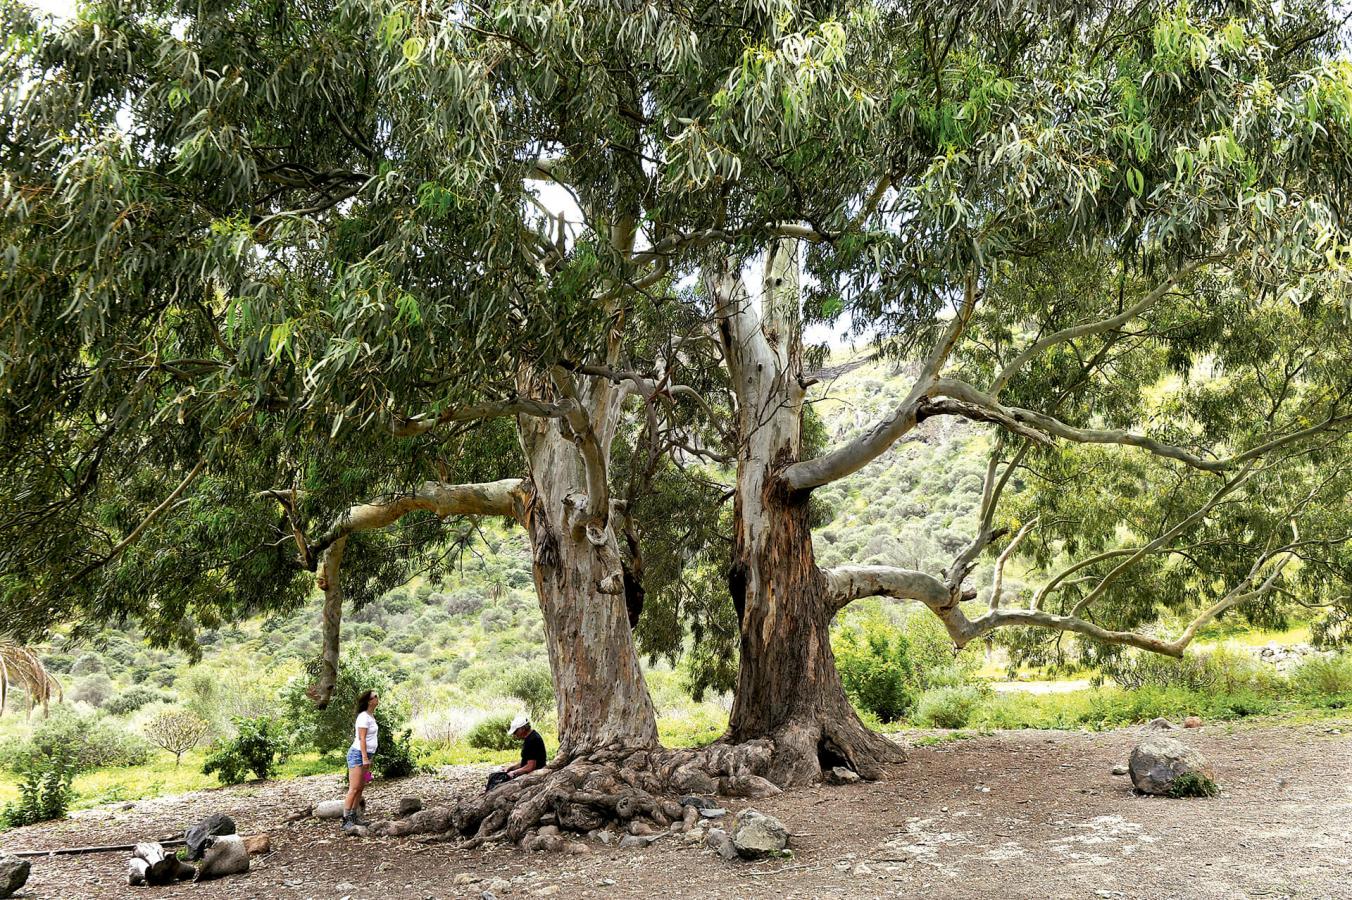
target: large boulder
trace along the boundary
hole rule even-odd
[[[780,854],[787,849],[790,834],[778,819],[749,808],[741,811],[734,818],[731,830],[732,843],[741,857],[751,859]]]
[[[1201,752],[1182,743],[1169,735],[1168,731],[1158,728],[1146,728],[1131,754],[1128,767],[1133,784],[1142,793],[1158,795],[1170,795],[1175,783],[1181,776],[1188,775],[1214,782],[1214,770]]]
[[[10,897],[24,886],[28,879],[31,867],[29,860],[0,853],[0,898]]]

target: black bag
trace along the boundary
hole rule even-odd
[[[211,837],[236,834],[236,824],[229,816],[222,814],[213,814],[198,824],[189,828],[186,833],[185,840],[188,850],[187,858],[191,861],[201,860]]]
[[[486,793],[511,780],[511,776],[505,772],[496,772],[489,775],[485,792]]]

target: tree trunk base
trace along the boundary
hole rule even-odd
[[[794,720],[774,731],[770,736],[773,757],[764,777],[782,788],[801,787],[822,781],[823,774],[836,766],[854,771],[864,780],[880,780],[887,774],[887,767],[905,762],[906,754],[904,748],[885,737],[869,729],[854,714],[823,720]]]

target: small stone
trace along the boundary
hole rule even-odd
[[[723,858],[731,860],[739,858],[739,854],[730,837],[723,829],[711,828],[705,838],[706,846],[718,852]]]
[[[859,862],[853,867],[852,874],[855,876],[872,876],[874,873],[873,869],[864,862]]]
[[[1124,776],[1129,774],[1129,767],[1125,764],[1119,763],[1112,768],[1112,775],[1117,776]]]
[[[336,890],[342,892],[348,892],[356,889],[356,885],[352,883],[344,881],[345,882],[339,882],[335,887]]]
[[[349,837],[355,837],[364,838],[370,836],[370,830],[368,826],[355,825],[344,829],[344,834]]]
[[[423,806],[421,799],[417,797],[402,797],[398,802],[398,815],[402,817],[411,815],[422,810]]]
[[[720,818],[726,815],[727,810],[722,808],[700,808],[699,813],[702,818],[709,819],[713,819]]]
[[[471,873],[462,872],[457,874],[453,880],[453,884],[457,886],[464,886],[472,884],[480,880],[478,876]]]
[[[0,853],[0,898],[10,897],[26,884],[31,870],[31,862],[26,859]]]
[[[861,779],[857,772],[842,766],[836,766],[828,770],[826,779],[829,783],[837,785],[842,785],[858,783]]]
[[[1201,717],[1194,715],[1192,715],[1185,718],[1183,724],[1184,728],[1197,728],[1201,727],[1203,723]]]
[[[480,896],[481,900],[497,900],[496,896],[493,892],[489,890],[484,890]]]
[[[549,884],[534,888],[530,891],[531,896],[541,897],[554,896],[560,893],[559,887],[553,884]]]
[[[1158,717],[1148,722],[1143,730],[1176,730],[1178,726],[1175,725],[1166,718],[1162,717]]]
[[[612,886],[616,884],[616,880],[609,878],[604,878],[600,880],[599,884],[603,886]]]
[[[778,819],[749,808],[739,812],[733,821],[731,835],[732,841],[739,855],[745,858],[753,859],[778,854],[787,848],[789,839],[788,831]]]
[[[649,836],[654,834],[654,828],[646,822],[637,819],[630,822],[628,828],[630,835],[639,836]]]
[[[488,883],[488,890],[495,892],[504,892],[511,889],[511,883],[506,879],[499,877],[495,877]]]
[[[695,796],[683,796],[679,801],[682,806],[691,806],[702,809],[705,808],[713,808],[716,804],[707,799]]]
[[[560,829],[555,825],[547,825],[539,828],[537,834],[541,836],[558,836],[560,833]]]
[[[615,839],[615,834],[612,832],[607,830],[603,830],[596,833],[596,840],[605,845],[609,845],[613,843]]]

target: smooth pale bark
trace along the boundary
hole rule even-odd
[[[845,695],[830,644],[830,623],[837,609],[825,574],[816,566],[808,518],[808,493],[791,491],[781,472],[799,459],[805,380],[802,376],[796,249],[790,240],[775,245],[767,261],[761,312],[754,309],[734,265],[714,274],[707,283],[716,301],[721,335],[737,402],[738,471],[735,495],[735,542],[730,587],[740,618],[740,667],[728,738],[735,743],[770,737],[775,747],[768,777],[782,787],[818,781],[823,763],[847,765],[866,777],[878,777],[884,763],[900,758],[900,748],[864,727]]]

